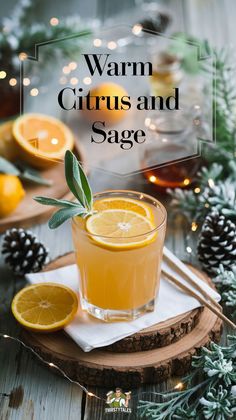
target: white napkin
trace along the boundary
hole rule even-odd
[[[196,299],[186,294],[174,285],[161,277],[160,289],[154,312],[146,314],[136,320],[128,322],[105,323],[90,316],[80,308],[77,316],[71,324],[64,329],[76,343],[86,352],[88,352],[95,348],[106,346],[143,329],[150,326],[187,312],[202,305]],[[30,283],[53,282],[63,284],[78,292],[78,273],[76,265],[74,264],[51,271],[26,275]],[[220,301],[220,295],[199,278],[195,276],[200,286],[206,290],[215,300]],[[163,260],[162,265],[163,268],[178,279],[183,280],[180,274],[175,271]],[[165,247],[165,250],[172,259],[180,264],[182,271],[189,272],[188,268],[169,251]]]

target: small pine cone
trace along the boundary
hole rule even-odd
[[[216,210],[213,210],[206,218],[202,227],[197,248],[199,261],[200,261],[205,271],[209,274],[215,274],[221,263],[225,269],[230,269],[231,264],[236,263],[236,226],[232,221],[228,220]]]
[[[5,261],[11,268],[15,274],[22,275],[32,272],[37,272],[41,270],[47,261],[48,255],[48,251],[43,244],[41,244],[31,231],[25,230],[21,228],[19,229],[14,228],[7,231],[4,237],[3,244],[2,253],[6,254]]]

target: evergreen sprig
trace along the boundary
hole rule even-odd
[[[69,17],[62,19],[58,25],[54,26],[48,25],[42,22],[34,22],[37,15],[36,11],[39,6],[40,1],[24,0],[20,0],[13,10],[10,17],[3,18],[0,27],[0,67],[5,70],[7,62],[8,67],[12,73],[17,72],[19,68],[19,60],[18,56],[22,51],[30,55],[34,54],[35,44],[76,35],[76,38],[71,42],[58,42],[56,49],[54,44],[49,45],[41,49],[40,53],[44,63],[49,59],[58,58],[58,51],[65,57],[74,59],[80,50],[81,37],[88,37],[91,33],[90,29],[80,30],[84,25],[78,16]]]
[[[193,372],[181,381],[186,388],[182,391],[171,391],[167,393],[157,393],[159,402],[139,401],[138,410],[139,418],[143,418],[159,420],[189,419],[194,420],[210,419],[213,420],[226,420],[236,418],[236,336],[228,336],[229,346],[221,346],[212,342],[208,348],[203,347],[198,356],[194,356],[192,362]],[[203,373],[202,381],[199,383],[199,375]]]
[[[209,53],[209,48],[208,41],[205,40],[201,41],[195,37],[187,34],[183,32],[177,32],[172,35],[172,39],[170,42],[168,49],[171,53],[177,55],[181,60],[181,66],[186,73],[194,75],[200,72],[202,68],[202,60],[196,60],[196,48],[193,47],[197,45],[200,51],[202,56],[203,56]]]
[[[190,222],[194,221],[203,222],[207,214],[215,207],[219,210],[226,216],[235,221],[236,213],[236,200],[235,196],[236,186],[235,140],[236,132],[236,89],[234,81],[236,76],[236,68],[234,56],[231,49],[224,48],[219,51],[212,50],[215,60],[215,68],[214,72],[215,84],[215,89],[213,103],[214,127],[214,136],[216,140],[216,144],[204,144],[202,152],[203,156],[208,162],[209,168],[203,168],[197,175],[196,180],[196,185],[200,187],[200,193],[192,191],[176,189],[169,192],[172,198],[172,203],[173,209],[185,215]],[[212,74],[212,68],[205,64],[204,69],[207,72]]]
[[[75,217],[75,216],[86,217],[92,213],[93,203],[93,197],[91,188],[88,179],[76,157],[71,151],[67,150],[65,157],[65,176],[68,187],[75,197],[74,201],[63,200],[46,197],[39,196],[34,198],[37,202],[41,204],[50,206],[59,207],[59,210],[55,212],[49,221],[49,227],[53,230],[69,219]]]
[[[196,179],[196,184],[201,190],[185,190],[178,188],[174,190],[168,189],[168,192],[172,199],[170,203],[174,211],[174,212],[183,214],[188,219],[190,223],[193,221],[202,223],[209,212],[210,212],[215,208],[225,216],[234,221],[236,220],[236,165],[234,161],[228,161],[228,167],[223,168],[223,166],[216,163],[212,164],[209,168],[203,167],[198,173]],[[223,174],[225,171],[232,174],[222,181]]]
[[[236,73],[235,55],[232,49],[223,48],[218,51],[214,49],[215,61],[215,84],[214,101],[213,105],[215,108],[215,138],[219,147],[234,154],[235,146],[236,122],[236,90],[234,82]]]
[[[226,270],[222,264],[218,268],[216,277],[213,280],[222,297],[222,301],[229,310],[230,314],[229,314],[232,318],[236,318],[236,264],[232,265],[229,270]]]

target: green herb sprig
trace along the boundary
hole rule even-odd
[[[34,198],[34,200],[41,204],[46,205],[52,206],[59,207],[59,210],[55,212],[49,221],[49,227],[53,229],[57,228],[67,220],[76,216],[79,216],[84,218],[91,214],[92,214],[93,202],[93,196],[91,188],[87,177],[84,172],[82,167],[79,162],[75,156],[71,151],[67,150],[66,152],[64,161],[65,165],[65,176],[68,187],[75,197],[75,201],[62,200],[46,197],[39,196]]]

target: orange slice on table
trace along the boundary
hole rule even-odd
[[[117,197],[111,197],[109,198],[105,198],[96,200],[94,203],[94,210],[101,211],[115,209],[125,210],[132,211],[141,215],[153,221],[154,217],[151,208],[147,205],[144,202],[129,198]]]
[[[63,285],[55,283],[40,283],[28,286],[19,291],[13,299],[11,307],[14,316],[19,323],[26,328],[38,332],[49,332],[58,330],[63,328],[71,322],[75,316],[78,308],[78,299],[76,293],[69,288]]]
[[[113,210],[107,210],[101,211],[89,217],[86,222],[86,229],[91,234],[94,241],[103,246],[119,250],[120,249],[130,249],[147,245],[155,239],[157,234],[155,230],[155,226],[151,220],[133,211],[127,210],[111,209]]]
[[[28,113],[19,117],[14,121],[13,128],[13,133],[20,157],[31,165],[40,168],[48,167],[63,160],[66,150],[72,150],[74,145],[74,136],[71,130],[66,125],[56,118],[47,115]]]

